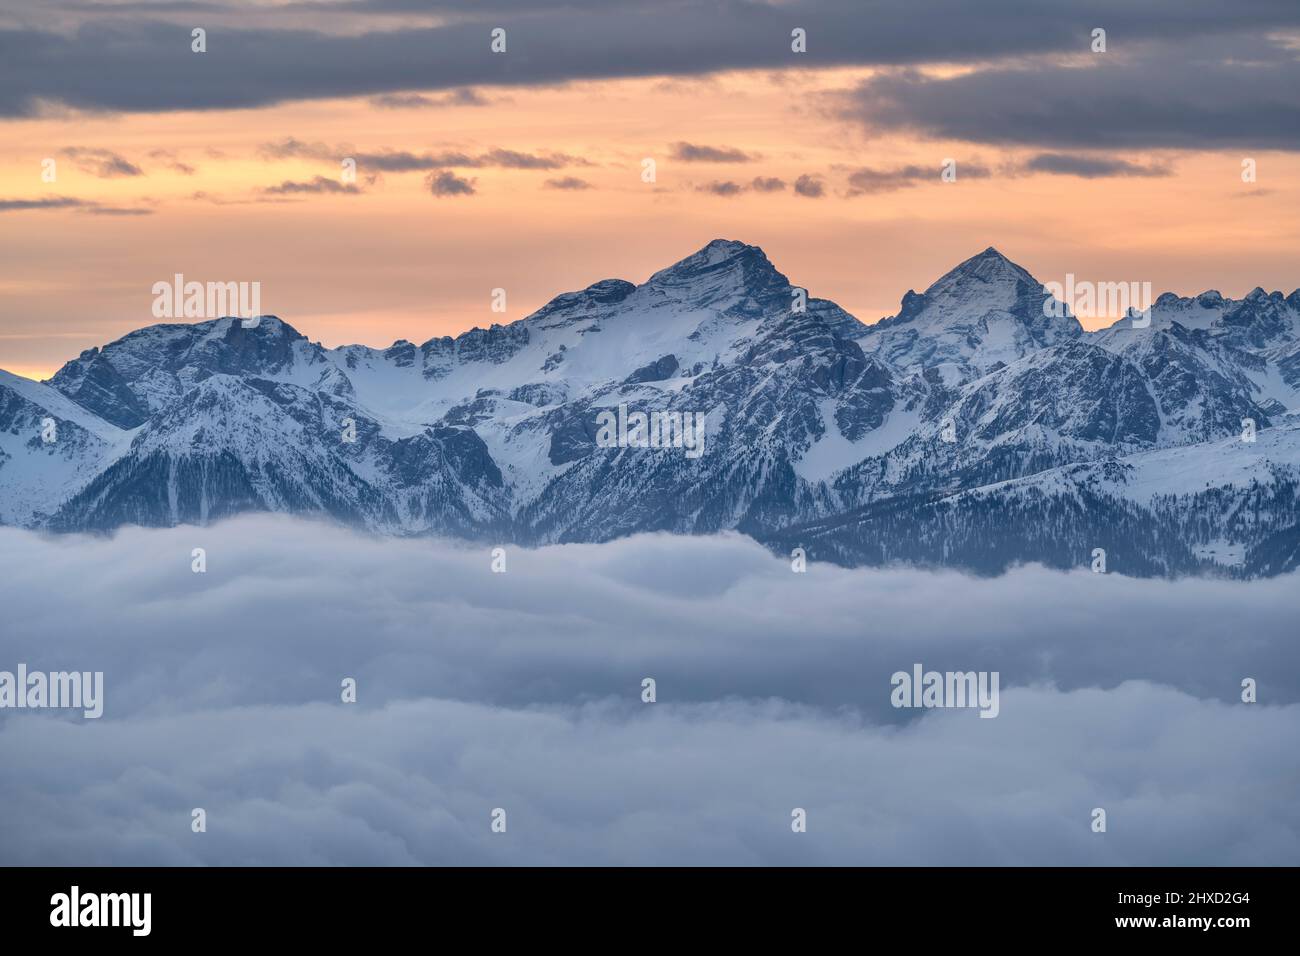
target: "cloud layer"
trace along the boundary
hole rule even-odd
[[[889,70],[861,83],[847,98],[842,114],[874,132],[906,131],[929,137],[1008,146],[1036,146],[1057,149],[1175,149],[1238,148],[1295,150],[1300,144],[1300,62],[1293,40],[1230,37],[1118,46],[1080,62],[1015,62],[939,78],[911,69]]]
[[[1300,862],[1300,800],[1291,751],[1300,723],[1300,657],[1294,648],[1295,580],[1155,582],[1027,568],[991,581],[913,571],[846,570],[814,564],[802,575],[742,537],[641,537],[613,543],[507,551],[507,574],[492,574],[488,550],[444,542],[379,540],[299,520],[257,515],[205,529],[127,530],[110,539],[54,538],[0,528],[0,596],[6,608],[0,668],[104,670],[106,710],[100,721],[0,710],[1,863],[1291,863]],[[938,670],[1000,670],[1001,716],[983,721],[971,710],[907,712],[889,706],[889,675],[916,662]],[[1240,679],[1258,679],[1260,704],[1239,703]],[[190,833],[190,808],[207,809],[209,833]],[[358,679],[358,704],[339,702],[342,678]],[[489,832],[492,808],[508,810],[507,834]],[[790,832],[792,808],[808,810],[808,833]],[[1092,834],[1089,813],[1106,808],[1109,832]],[[192,548],[206,548],[208,572],[190,572]],[[658,702],[641,703],[641,678],[656,679]]]
[[[90,110],[154,111],[254,107],[289,100],[495,85],[534,85],[586,78],[699,74],[722,70],[803,66],[880,65],[973,62],[1087,52],[1092,28],[1103,24],[1120,50],[1146,41],[1261,34],[1300,25],[1300,8],[1288,0],[1187,4],[1178,0],[1154,0],[1138,5],[1118,0],[1093,0],[1082,14],[1061,10],[1060,5],[936,0],[918,17],[914,0],[884,0],[866,18],[855,0],[802,0],[776,5],[751,1],[720,5],[699,0],[675,0],[649,8],[632,2],[515,4],[301,3],[289,5],[298,18],[283,20],[284,6],[206,3],[201,18],[209,24],[206,54],[191,53],[192,4],[114,4],[51,3],[37,17],[26,4],[3,0],[0,13],[17,6],[11,29],[0,16],[0,115],[24,115],[52,101]],[[1227,78],[1214,100],[1234,106],[1232,129],[1265,118],[1269,105],[1241,98],[1243,80]],[[1142,77],[1177,95],[1171,113],[1175,121],[1215,84],[1199,83],[1184,91],[1153,66]],[[970,105],[965,96],[943,109],[939,100],[964,86],[956,82],[926,97],[924,104],[957,122]],[[1041,90],[1034,82],[1007,85],[996,79],[1000,92],[1019,101]],[[507,30],[507,52],[490,53],[490,30]],[[791,31],[806,30],[807,53],[791,53]],[[419,15],[406,29],[391,29],[393,12]],[[1084,119],[1067,110],[1059,122],[1076,130],[1086,126]],[[972,123],[983,122],[985,109],[966,113]],[[312,28],[268,29],[281,22]]]

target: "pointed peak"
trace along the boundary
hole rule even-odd
[[[718,238],[711,241],[696,252],[673,265],[669,269],[676,269],[683,266],[696,267],[715,265],[738,259],[747,259],[768,261],[765,252],[759,247],[738,241]]]
[[[1018,274],[1029,275],[1027,271],[1004,254],[994,246],[990,246],[981,252],[963,261],[954,268],[951,272],[984,273],[991,269],[998,270],[1008,270]]]
[[[959,294],[974,287],[1007,287],[1013,294],[1017,283],[1024,282],[1035,287],[1039,285],[1029,272],[1008,258],[993,246],[989,246],[982,252],[965,260],[941,277],[926,290],[926,296]]]
[[[951,270],[949,274],[958,272],[967,273],[977,273],[983,270],[1010,268],[1016,270],[1025,271],[992,245],[979,253],[964,260]]]
[[[746,287],[789,284],[785,276],[778,272],[760,247],[734,240],[714,239],[697,251],[667,268],[655,273],[648,281],[647,285],[676,285],[705,278],[714,278],[734,274],[735,281]]]

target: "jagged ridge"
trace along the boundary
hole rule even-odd
[[[391,534],[443,533],[523,542],[598,541],[645,530],[697,533],[733,529],[843,563],[910,561],[996,571],[1019,560],[1083,565],[1094,547],[1108,547],[1129,574],[1277,574],[1295,566],[1300,549],[1293,498],[1300,467],[1300,439],[1291,412],[1300,408],[1300,295],[1256,290],[1237,302],[1214,292],[1156,300],[1149,329],[1123,322],[1096,334],[1043,306],[1048,294],[1032,275],[991,247],[902,301],[899,313],[868,327],[826,299],[807,300],[755,245],[719,239],[639,284],[611,278],[559,296],[524,320],[424,342],[325,349],[274,316],[249,329],[232,319],[148,327],[77,357],[44,384],[0,376],[0,522],[68,531],[205,521],[251,509],[317,514]],[[600,447],[598,416],[618,407],[705,415],[705,453],[694,458],[674,449]],[[1135,493],[1132,482],[1099,480],[1137,469],[1158,493]],[[60,424],[59,443],[41,443],[37,424],[50,417]],[[1248,418],[1259,432],[1256,443],[1236,438]],[[1203,477],[1193,488],[1180,481],[1188,469]]]

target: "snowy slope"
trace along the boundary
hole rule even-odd
[[[98,474],[115,458],[127,452],[131,433],[102,420],[51,387],[0,370],[0,524],[32,525],[51,513]],[[53,420],[52,442],[43,441],[45,421]]]

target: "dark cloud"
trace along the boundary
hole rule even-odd
[[[358,194],[362,191],[353,183],[343,183],[337,180],[316,175],[312,180],[305,182],[285,181],[276,186],[267,187],[262,191],[269,195],[315,194]]]
[[[499,14],[574,11],[588,12],[617,6],[626,0],[534,0],[337,0],[301,0],[292,5],[300,9],[309,9],[315,12],[356,13],[360,12],[454,14],[477,13]],[[674,6],[673,0],[668,0],[668,6]]]
[[[253,107],[299,98],[323,98],[496,85],[547,84],[582,78],[695,75],[730,69],[789,67],[797,55],[801,66],[875,65],[968,62],[1087,50],[1090,28],[1099,22],[1109,29],[1113,51],[1146,39],[1176,40],[1200,35],[1259,34],[1300,24],[1300,7],[1291,0],[1187,5],[1183,0],[1092,0],[1086,18],[1053,4],[938,0],[917,17],[913,0],[882,0],[864,17],[858,0],[798,0],[780,5],[743,1],[722,5],[702,0],[672,0],[652,8],[629,2],[585,5],[576,31],[573,5],[514,6],[299,3],[291,6],[305,23],[330,14],[352,15],[349,29],[332,31],[221,26],[210,32],[208,54],[191,53],[187,9],[175,6],[176,23],[149,19],[156,6],[142,4],[97,16],[85,11],[57,18],[58,27],[0,30],[0,115],[29,114],[48,101],[91,110],[151,111]],[[392,29],[389,14],[399,7],[404,12],[455,11],[437,26]],[[511,9],[526,17],[510,30],[507,54],[488,55],[489,30]],[[808,30],[809,53],[794,55],[789,49],[792,24]],[[246,21],[254,9],[228,4],[231,24]],[[287,8],[278,7],[265,16],[283,18]]]
[[[1136,51],[1089,54],[1096,60],[1084,66],[1036,63],[985,69],[940,79],[913,71],[888,72],[865,81],[850,94],[840,112],[873,132],[905,130],[940,139],[1064,149],[1224,148],[1297,149],[1300,143],[1300,60],[1292,49],[1267,40],[1226,37],[1187,45],[1151,44]]]
[[[682,162],[739,163],[752,161],[755,157],[738,149],[727,147],[718,147],[693,144],[685,142],[678,142],[672,145],[672,157]]]
[[[414,153],[406,150],[360,151],[348,146],[331,146],[317,142],[307,142],[290,137],[281,141],[263,144],[258,149],[258,154],[269,160],[296,157],[339,162],[345,158],[353,158],[359,168],[385,172],[432,171],[448,167],[481,168],[494,167],[516,169],[552,170],[575,166],[591,166],[590,162],[580,157],[559,153],[525,153],[509,149],[495,148],[476,156],[461,151],[446,151],[439,153]]]
[[[787,182],[777,177],[761,177],[755,177],[748,185],[726,180],[716,180],[695,185],[694,190],[728,198],[734,197],[746,192],[773,193],[784,191],[787,187]],[[823,187],[818,179],[805,174],[799,177],[794,184],[795,193],[802,196],[818,197],[822,195]]]
[[[69,197],[52,197],[36,199],[0,199],[0,212],[75,208],[93,205],[90,201]]]
[[[463,195],[471,195],[475,194],[474,180],[460,177],[448,170],[442,170],[428,175],[425,179],[425,184],[434,196],[441,197]]]
[[[933,167],[910,164],[889,169],[859,168],[851,172],[847,179],[849,196],[886,192],[912,187],[920,183],[942,183],[943,166],[937,164]],[[991,169],[979,163],[956,161],[955,178],[958,182],[965,178],[987,179],[991,174]]]
[[[448,166],[462,166],[471,167],[479,164],[467,154],[456,152],[449,152],[437,154],[417,154],[407,151],[394,150],[376,153],[360,152],[346,154],[356,160],[359,168],[372,169],[384,172],[426,171],[439,169]]]
[[[584,190],[592,188],[592,184],[582,179],[575,177],[569,176],[556,179],[549,179],[545,181],[545,187],[550,189],[565,190]]]
[[[810,198],[821,198],[824,194],[824,185],[820,179],[808,174],[803,174],[798,177],[794,185],[795,194]]]
[[[707,183],[700,184],[695,187],[697,192],[705,192],[717,196],[730,198],[740,195],[745,188],[733,181],[712,181]]]
[[[144,172],[141,168],[118,154],[106,149],[82,147],[71,147],[61,150],[61,154],[70,158],[78,169],[99,178],[114,178],[143,176]]]
[[[86,207],[83,211],[87,214],[101,216],[121,216],[126,217],[151,215],[156,211],[151,208],[143,207],[117,207],[94,204]]]
[[[38,199],[0,199],[0,213],[9,212],[68,209],[87,214],[105,216],[140,216],[153,214],[154,209],[145,207],[126,207],[108,206],[98,202],[69,197],[51,197]]]
[[[529,154],[507,149],[495,148],[477,159],[476,166],[492,166],[515,169],[552,170],[574,165],[586,165],[585,161],[578,158],[562,154],[540,155]]]
[[[251,516],[205,528],[124,529],[109,537],[48,537],[0,527],[0,666],[104,671],[104,716],[95,722],[53,713],[0,711],[0,864],[311,864],[732,863],[1295,865],[1300,859],[1300,787],[1293,766],[1300,721],[1300,660],[1293,636],[1299,591],[1294,576],[1255,582],[1144,580],[1023,568],[993,580],[901,569],[844,569],[813,563],[803,575],[743,537],[642,536],[604,544],[508,549],[508,573],[492,574],[488,548],[435,540],[386,540],[280,516]],[[915,663],[939,670],[996,670],[1001,674],[1000,716],[981,720],[971,710],[898,711],[889,704],[890,675]],[[1243,676],[1259,679],[1260,703],[1239,702]],[[808,834],[791,836],[791,808],[808,810]],[[508,834],[489,832],[491,808],[507,808]],[[209,833],[191,834],[189,810],[208,810]],[[1090,810],[1107,808],[1109,833],[1090,833]],[[358,680],[358,704],[339,702],[342,677]],[[190,573],[191,548],[206,548],[208,573]],[[641,703],[641,678],[656,678],[657,703]]]
[[[377,153],[362,152],[350,155],[357,161],[359,167],[379,170],[385,172],[428,171],[450,166],[475,167],[481,164],[476,159],[464,153],[456,152],[447,152],[436,154],[415,154],[408,151],[386,151]]]
[[[1028,171],[1089,178],[1128,177],[1162,177],[1171,175],[1171,170],[1167,166],[1151,165],[1142,165],[1121,159],[1073,154],[1044,153],[1033,156],[1025,162],[1024,169]]]
[[[382,109],[435,109],[468,106],[488,106],[490,101],[473,89],[463,88],[438,96],[408,93],[391,93],[372,97],[370,101],[372,105]]]

